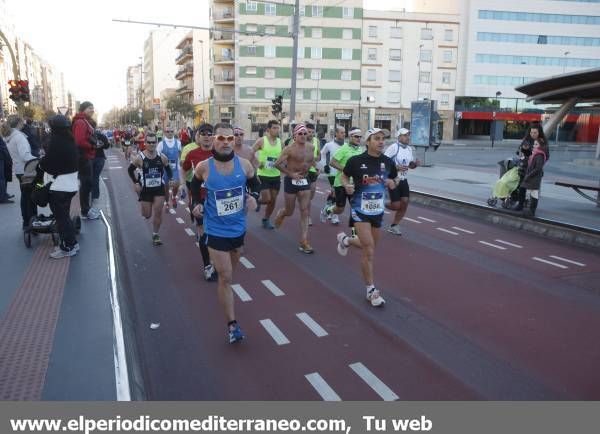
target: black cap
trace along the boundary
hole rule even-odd
[[[49,123],[50,127],[57,128],[67,128],[71,126],[71,121],[70,123],[69,119],[64,116],[59,114],[52,117],[48,120],[48,125]]]
[[[94,105],[92,103],[88,101],[85,101],[81,103],[79,107],[79,112],[83,112],[84,111],[88,108]]]
[[[203,123],[197,128],[196,132],[203,132],[208,131],[213,132],[213,127],[211,124],[207,123]]]

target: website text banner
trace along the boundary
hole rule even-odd
[[[530,433],[559,434],[571,433],[584,434],[600,433],[600,402],[400,402],[385,403],[361,402],[336,403],[292,402],[156,402],[113,403],[0,402],[0,433],[157,433],[202,433],[370,433],[419,432],[453,434],[510,434]]]

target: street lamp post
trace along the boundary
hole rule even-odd
[[[139,57],[140,61],[140,65],[139,63],[140,69],[140,88],[139,107],[142,108],[143,106],[143,60],[142,56]]]
[[[205,102],[205,87],[204,66],[204,42],[203,40],[199,40],[199,41],[201,45],[201,66],[202,72],[201,70],[202,78],[202,100],[204,104]]]
[[[566,71],[567,61],[567,57],[570,53],[570,51],[566,51],[563,53],[564,57],[563,70],[563,75]]]
[[[491,125],[491,145],[492,149],[494,147],[495,133],[496,111],[496,107],[495,106],[498,105],[498,110],[499,108],[499,100],[498,98],[503,94],[499,91],[497,91],[495,95],[495,100],[496,104],[495,104],[492,118],[493,117]]]

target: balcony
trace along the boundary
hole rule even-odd
[[[216,23],[233,23],[234,21],[234,14],[232,9],[226,8],[221,11],[216,11],[213,20]]]
[[[214,56],[214,63],[217,64],[233,64],[235,60],[233,55],[228,55],[226,56]]]
[[[186,77],[194,75],[193,74],[193,64],[189,63],[184,66],[179,68],[177,73],[175,77],[178,81]]]
[[[234,85],[235,77],[234,71],[232,70],[226,70],[221,73],[216,73],[214,76],[214,83],[217,85]]]
[[[213,40],[215,43],[222,44],[234,44],[234,41],[233,32],[229,31],[219,31],[213,33]]]
[[[183,49],[188,46],[192,46],[191,45],[193,41],[193,38],[191,34],[189,34],[185,36],[176,47],[178,49]]]
[[[191,59],[193,56],[193,50],[191,46],[188,46],[183,49],[182,49],[180,53],[176,58],[175,60],[176,64],[181,64],[187,60]]]

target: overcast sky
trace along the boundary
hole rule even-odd
[[[30,0],[7,0],[7,7],[12,11],[18,36],[30,43],[39,56],[43,58],[65,74],[65,85],[74,92],[78,101],[89,100],[94,103],[99,114],[106,112],[112,107],[126,105],[126,67],[139,63],[139,56],[143,56],[143,43],[153,26],[115,23],[110,20],[114,18],[204,26],[208,26],[208,0],[105,0],[101,2],[66,0],[38,1]],[[410,0],[368,0],[369,9],[409,9]]]

